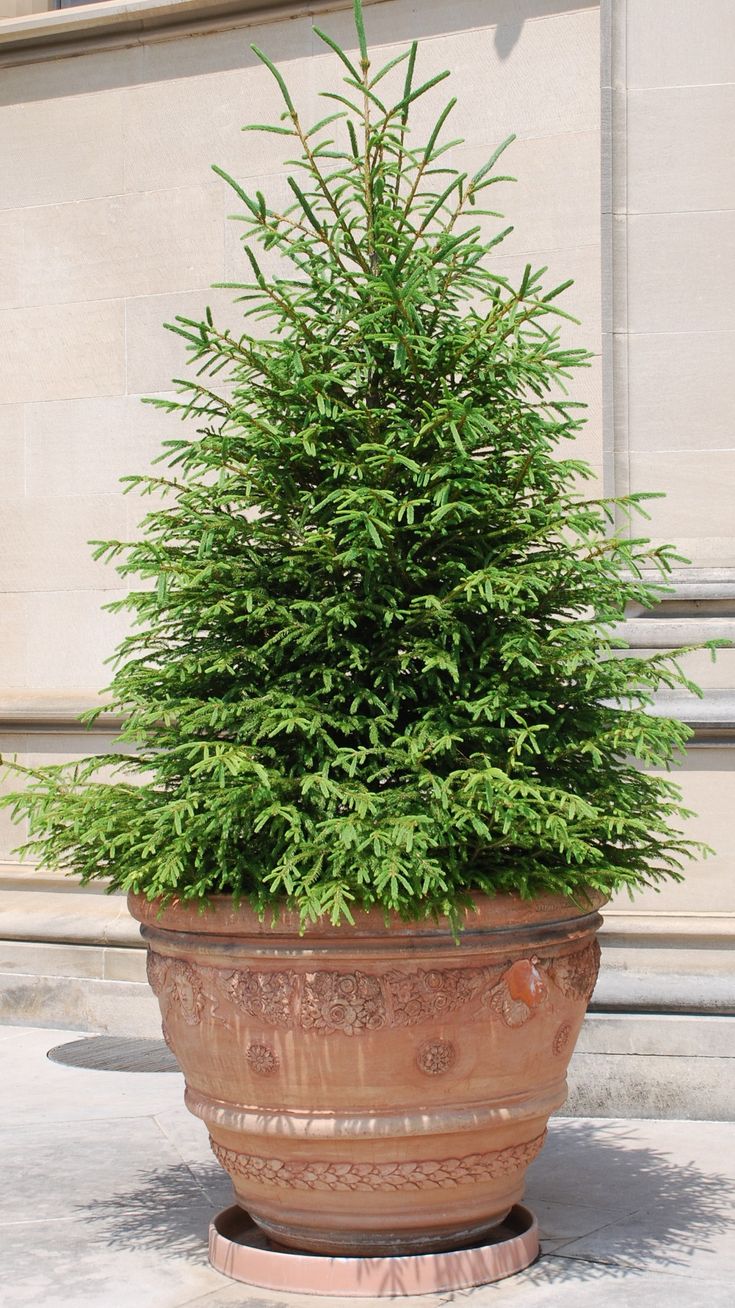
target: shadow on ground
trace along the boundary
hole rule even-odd
[[[569,1260],[568,1275],[576,1279],[626,1274],[633,1269],[654,1267],[663,1272],[690,1271],[694,1257],[721,1255],[724,1248],[735,1249],[735,1180],[732,1175],[713,1170],[710,1159],[698,1159],[693,1138],[690,1157],[684,1156],[680,1139],[675,1155],[642,1143],[635,1123],[567,1119],[555,1122],[547,1148],[529,1173],[527,1200],[531,1207],[547,1205],[553,1227],[556,1206],[580,1209],[586,1217],[576,1232],[564,1231],[552,1236],[551,1258]],[[722,1157],[722,1166],[730,1165],[731,1159]],[[700,1123],[692,1123],[693,1135]]]
[[[628,1276],[638,1269],[654,1266],[664,1272],[691,1266],[692,1255],[722,1248],[728,1234],[735,1240],[735,1184],[732,1178],[703,1168],[694,1156],[686,1162],[641,1143],[632,1127],[620,1122],[565,1120],[555,1124],[550,1141],[529,1177],[527,1203],[547,1206],[552,1224],[556,1208],[579,1215],[562,1237],[554,1237],[549,1254],[522,1275],[525,1282],[548,1284],[550,1279],[566,1282]],[[151,1169],[142,1185],[87,1203],[79,1212],[108,1245],[136,1250],[161,1250],[201,1261],[206,1255],[207,1217],[228,1204],[226,1177],[216,1166],[199,1167],[195,1175],[184,1164]],[[380,1294],[401,1294],[400,1272],[388,1273]]]
[[[226,1175],[216,1163],[197,1166],[196,1175],[183,1163],[177,1165],[152,1168],[142,1183],[78,1207],[76,1214],[95,1230],[98,1239],[111,1246],[136,1251],[162,1251],[199,1262],[206,1261],[209,1220],[219,1211],[233,1202],[231,1186]]]

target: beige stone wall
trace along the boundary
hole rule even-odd
[[[49,11],[53,6],[50,0],[0,0],[0,20],[24,17]]]
[[[673,539],[694,563],[707,568],[735,568],[735,442],[732,389],[728,379],[735,327],[732,292],[735,275],[735,154],[731,146],[735,111],[735,6],[726,0],[615,0],[613,62],[613,187],[616,356],[619,398],[615,443],[617,486],[666,491],[667,499],[652,507],[652,532],[657,539]]]
[[[735,640],[735,426],[729,361],[735,339],[735,318],[731,289],[735,268],[735,162],[731,145],[735,92],[735,7],[726,0],[606,0],[603,10],[603,135],[605,147],[603,222],[603,278],[607,467],[609,492],[663,490],[667,498],[650,503],[651,522],[643,527],[657,541],[674,541],[695,567],[675,578],[676,591],[654,617],[639,615],[630,625],[630,638],[642,654],[713,637]],[[705,651],[686,658],[687,671],[706,689],[705,702],[677,705],[684,717],[701,724],[677,777],[687,802],[697,813],[691,832],[715,849],[712,859],[691,866],[685,884],[639,897],[634,906],[619,902],[630,933],[641,923],[634,949],[619,947],[624,967],[667,970],[670,988],[683,1006],[698,1004],[693,977],[730,969],[735,925],[735,869],[731,833],[735,786],[735,649],[721,651],[714,665]]]
[[[53,7],[48,0],[0,0],[0,19],[13,18],[46,12]]]

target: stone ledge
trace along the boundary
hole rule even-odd
[[[569,1096],[558,1116],[623,1117],[682,1120],[735,1121],[735,1061],[729,1057],[695,1058],[682,1056],[615,1054],[593,1054],[578,1052],[573,1057],[568,1076]]]
[[[735,730],[735,690],[718,688],[705,690],[701,697],[682,689],[676,689],[659,692],[648,711],[654,716],[668,716],[680,719],[694,730],[703,732],[719,730],[724,731]]]
[[[615,627],[615,633],[627,641],[632,649],[671,649],[705,642],[709,640],[723,640],[735,645],[735,619],[729,616],[715,617],[693,615],[677,616],[632,617]]]
[[[0,695],[0,733],[50,735],[61,733],[92,737],[96,734],[116,734],[125,720],[117,713],[103,712],[92,727],[86,727],[78,721],[81,715],[99,705],[99,699],[91,692],[80,691],[57,695],[30,691]],[[704,741],[735,739],[735,688],[712,688],[704,691],[701,698],[684,690],[668,690],[659,693],[649,711],[654,715],[678,717],[695,731],[694,744]],[[659,621],[641,621],[641,626],[658,628],[670,624]],[[643,648],[657,648],[656,642],[646,634]],[[707,637],[700,631],[691,636],[695,642]],[[735,620],[732,621],[733,639],[735,644]],[[660,648],[667,648],[669,643],[665,640]],[[124,744],[119,749],[133,749]]]
[[[661,596],[660,603],[662,607],[673,603],[710,601],[725,602],[735,599],[735,567],[704,567],[689,566],[673,568],[665,579],[656,571],[644,568],[643,575],[647,581],[665,584],[670,590]],[[639,606],[633,606],[640,612]]]
[[[568,1072],[569,1096],[560,1116],[582,1116],[655,1118],[735,1121],[735,1017],[722,1016],[640,1015],[588,1013]]]
[[[735,976],[732,971],[732,953],[731,949],[720,959],[722,970],[715,972],[697,972],[677,968],[675,959],[671,960],[668,969],[652,970],[610,966],[610,959],[604,961],[590,1007],[593,1013],[651,1014],[656,1015],[735,1016]]]
[[[120,895],[71,894],[67,891],[3,889],[0,893],[0,940],[9,940],[76,945],[115,946],[125,948],[143,948],[138,925],[128,912],[125,897]]]
[[[0,973],[0,1022],[10,1025],[39,1026],[126,1036],[160,1038],[160,1014],[157,1003],[147,984],[132,982],[70,977],[41,977],[36,974]]]
[[[59,978],[74,978],[86,980],[146,983],[146,958],[144,949],[59,942],[44,942],[8,939],[0,939],[0,974],[34,976],[40,979]]]
[[[48,890],[60,893],[92,895],[108,895],[110,882],[104,879],[81,886],[75,878],[62,873],[38,868],[32,864],[0,860],[0,895],[7,890],[36,892],[40,890]]]
[[[118,45],[131,45],[232,26],[251,25],[257,22],[273,21],[350,8],[350,0],[250,0],[163,0],[106,0],[100,3],[0,21],[0,67],[63,57]],[[380,0],[364,0],[369,4]]]
[[[128,912],[125,897],[119,893],[108,893],[109,882],[102,881],[83,886],[63,873],[35,869],[27,864],[0,863],[0,939],[12,939],[81,944],[112,944],[143,949],[138,926]],[[735,914],[702,912],[653,912],[610,908],[605,913],[600,938],[609,955],[615,950],[643,947],[696,950],[716,947],[731,950],[735,944]]]
[[[75,689],[67,691],[5,691],[0,697],[0,731],[23,732],[52,731],[59,728],[72,729],[81,733],[109,732],[121,726],[124,720],[121,715],[111,712],[103,712],[92,727],[85,727],[78,721],[81,715],[101,706],[100,695],[88,689]]]
[[[694,946],[698,944],[719,942],[732,948],[735,944],[735,913],[667,911],[653,912],[648,911],[607,908],[604,912],[604,920],[600,935],[601,943],[608,948],[629,944],[633,940],[659,947],[663,942],[679,946]]]
[[[645,1015],[588,1013],[583,1025],[575,1053],[598,1054],[630,1054],[635,1055],[708,1058],[717,1057],[735,1059],[735,1019],[727,1016]]]

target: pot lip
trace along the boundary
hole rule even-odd
[[[382,909],[354,910],[355,925],[343,921],[336,925],[324,919],[309,923],[302,930],[298,913],[283,910],[275,921],[268,910],[262,920],[245,899],[235,908],[232,895],[215,894],[205,903],[183,902],[175,897],[163,908],[160,898],[149,900],[141,893],[129,892],[128,907],[132,916],[145,927],[155,930],[181,932],[194,935],[299,939],[305,943],[320,940],[345,942],[370,938],[445,937],[452,934],[447,918],[407,920],[390,913],[387,922]],[[475,932],[508,931],[531,927],[549,927],[555,924],[573,923],[596,914],[608,902],[609,896],[590,888],[577,901],[562,895],[549,893],[528,900],[515,893],[499,893],[493,896],[477,892],[470,893],[474,908],[463,911],[461,930],[463,936],[472,936]]]

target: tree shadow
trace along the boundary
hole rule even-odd
[[[730,1248],[735,1247],[735,1176],[713,1169],[697,1159],[695,1144],[687,1161],[681,1159],[681,1144],[677,1145],[676,1156],[642,1141],[652,1126],[646,1121],[559,1119],[553,1122],[544,1152],[529,1170],[526,1202],[539,1212],[542,1234],[547,1234],[546,1256],[565,1260],[564,1276],[576,1279],[598,1279],[653,1267],[659,1272],[675,1274],[691,1266],[693,1255],[714,1255],[729,1236]],[[703,1124],[692,1123],[694,1131]]]
[[[209,1222],[216,1212],[233,1203],[232,1187],[226,1174],[215,1161],[190,1168],[184,1163],[151,1168],[142,1182],[77,1207],[76,1214],[95,1230],[99,1239],[108,1245],[136,1252],[161,1250],[200,1263],[206,1263]]]
[[[735,1240],[735,1180],[691,1159],[686,1162],[641,1140],[651,1124],[619,1121],[562,1119],[554,1121],[545,1150],[530,1170],[525,1202],[539,1213],[542,1230],[542,1256],[536,1264],[519,1275],[522,1281],[539,1285],[633,1277],[649,1267],[663,1273],[686,1270],[694,1254],[713,1253],[716,1241],[729,1233]],[[94,1224],[104,1243],[133,1250],[161,1250],[204,1263],[206,1257],[208,1222],[215,1212],[232,1202],[224,1173],[214,1164],[201,1164],[193,1171],[183,1164],[151,1169],[143,1183],[83,1206],[84,1221]],[[378,1294],[388,1296],[403,1293],[403,1275],[398,1261],[386,1270]],[[437,1254],[439,1271],[445,1255]],[[454,1292],[458,1303],[466,1292]]]

